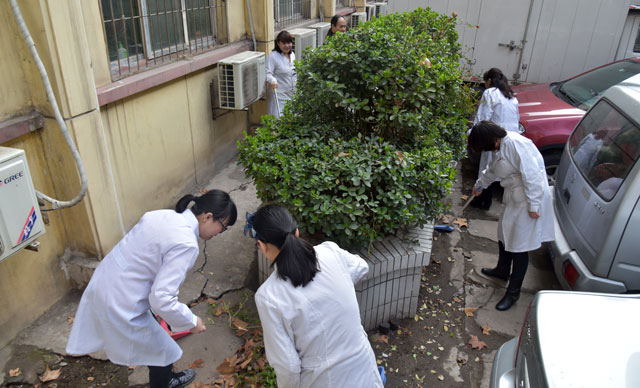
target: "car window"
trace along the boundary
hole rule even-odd
[[[607,201],[613,198],[640,154],[640,129],[627,119],[605,100],[600,100],[583,119],[576,128],[569,140],[569,146],[574,162],[598,194]]]
[[[610,87],[621,82],[634,75],[640,73],[640,63],[630,60],[617,62],[594,70],[585,74],[575,77],[564,82],[559,88],[559,97],[581,109],[588,110],[596,102],[600,95]]]

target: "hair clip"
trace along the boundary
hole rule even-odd
[[[243,233],[246,236],[248,232],[251,238],[257,238],[257,233],[253,227],[253,220],[256,213],[256,212],[250,214],[250,213],[246,212],[246,223],[244,228]]]

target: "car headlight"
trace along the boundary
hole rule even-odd
[[[523,124],[521,123],[519,123],[518,130],[519,128],[519,133],[522,134],[526,131],[526,130]]]

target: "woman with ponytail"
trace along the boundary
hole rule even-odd
[[[350,387],[377,388],[383,386],[374,354],[361,323],[354,285],[368,273],[368,265],[363,259],[342,249],[332,242],[326,242],[314,247],[299,237],[298,225],[290,213],[282,206],[272,204],[261,207],[254,215],[248,215],[245,231],[257,240],[258,247],[276,269],[257,291],[255,298],[263,330],[267,359],[276,372],[278,388],[314,388]]]
[[[149,365],[150,388],[170,388],[187,387],[195,377],[195,371],[188,369],[175,374],[172,370],[173,363],[181,357],[182,351],[176,343],[154,318],[154,313],[166,321],[174,331],[202,332],[206,329],[201,318],[192,313],[188,306],[178,301],[178,291],[198,255],[198,237],[208,240],[223,232],[236,221],[237,213],[236,206],[227,193],[213,189],[200,196],[186,195],[177,202],[174,210],[158,210],[145,213],[140,220],[106,256],[96,269],[81,299],[66,348],[68,354],[79,355],[104,350],[113,363],[126,366]]]
[[[474,121],[474,126],[482,121],[491,121],[508,131],[512,131],[519,132],[519,118],[518,101],[510,87],[507,77],[497,68],[492,68],[483,74],[485,88]],[[487,187],[483,192],[472,201],[471,206],[483,209],[489,209],[491,206],[493,189]],[[480,161],[478,177],[485,170],[490,163],[490,152],[482,152]]]

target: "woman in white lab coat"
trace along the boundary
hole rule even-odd
[[[186,195],[177,202],[175,209],[158,210],[145,213],[140,220],[107,255],[96,269],[81,299],[68,341],[66,350],[68,354],[79,355],[104,350],[112,363],[129,366],[142,365],[149,366],[150,388],[174,388],[187,386],[195,378],[195,373],[191,368],[178,373],[172,373],[172,364],[182,356],[182,350],[155,319],[153,313],[161,317],[176,331],[190,330],[193,334],[204,331],[205,327],[201,318],[192,313],[188,306],[178,301],[178,291],[189,270],[194,264],[198,255],[198,237],[208,240],[221,233],[234,224],[237,216],[236,206],[226,192],[212,189],[201,196]]]
[[[486,88],[481,98],[474,120],[474,125],[482,121],[491,121],[508,131],[512,131],[519,132],[519,118],[518,101],[510,87],[508,80],[499,68],[492,68],[483,74],[483,78]],[[485,189],[481,195],[477,197],[472,201],[471,206],[482,209],[490,209],[492,200],[492,188],[490,184]],[[490,162],[490,152],[482,152],[480,160],[479,173],[483,171]]]
[[[337,388],[350,387],[377,388],[383,385],[374,354],[361,323],[354,284],[368,273],[368,265],[363,259],[340,248],[333,242],[325,242],[314,247],[300,238],[296,222],[286,209],[278,205],[265,205],[248,218],[246,230],[251,232],[263,254],[272,262],[276,269],[257,291],[255,298],[263,330],[267,359],[276,372],[278,388]]]
[[[284,110],[284,106],[293,96],[297,79],[294,68],[295,54],[292,50],[293,44],[293,38],[289,32],[285,31],[281,31],[276,38],[274,50],[268,56],[266,62],[266,80],[268,85],[267,104],[267,113],[279,117]],[[277,91],[277,102],[276,99],[276,89]]]
[[[495,307],[499,310],[507,310],[518,300],[522,283],[528,266],[528,252],[539,248],[542,242],[554,240],[554,216],[551,196],[542,156],[531,140],[513,131],[506,131],[501,127],[489,121],[481,121],[473,127],[468,138],[470,148],[475,151],[483,151],[492,153],[490,164],[482,171],[474,187],[472,195],[476,196],[493,181],[499,179],[504,191],[505,208],[498,225],[499,252],[498,265],[494,269],[482,268],[483,274],[509,281],[505,295]]]

